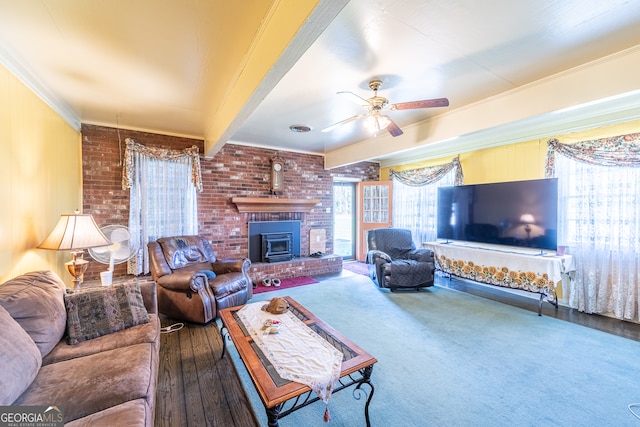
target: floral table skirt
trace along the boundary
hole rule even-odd
[[[541,255],[493,245],[481,246],[471,245],[463,242],[443,244],[436,242],[423,243],[424,248],[433,250],[435,255],[436,268],[448,274],[483,283],[553,296],[562,297],[561,282],[573,269],[573,258],[569,255],[558,256],[554,255]]]

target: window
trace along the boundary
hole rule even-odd
[[[570,307],[589,313],[610,313],[621,319],[638,320],[640,271],[640,207],[637,202],[640,197],[640,133],[569,144],[561,144],[556,139],[548,141],[547,176],[558,176],[558,243],[568,248],[575,261],[576,268],[575,277],[568,286]]]
[[[594,247],[607,247],[613,251],[640,251],[639,237],[640,215],[640,168],[609,167],[592,165],[575,161],[563,156],[556,156],[556,171],[559,178],[559,234],[564,245],[572,246],[579,245]]]
[[[403,228],[411,230],[416,247],[421,247],[422,243],[436,240],[437,226],[437,203],[438,187],[454,185],[456,175],[456,171],[453,169],[439,180],[432,183],[418,186],[407,185],[402,183],[396,179],[393,180],[393,226],[397,228]]]
[[[388,202],[389,198],[388,187],[384,185],[368,185],[364,187],[363,223],[385,223],[389,221]]]
[[[129,261],[128,272],[134,274],[149,273],[149,258],[146,244],[161,237],[198,234],[197,197],[196,191],[201,189],[200,168],[197,146],[183,151],[177,151],[147,147],[136,143],[132,139],[127,139],[127,149],[125,155],[124,186],[130,188],[130,205],[129,224],[131,239],[138,239],[138,255]]]

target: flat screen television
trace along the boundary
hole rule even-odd
[[[466,241],[551,250],[557,250],[557,207],[558,191],[557,178],[547,179],[506,182],[498,183],[442,187],[438,189],[438,204],[437,239]]]

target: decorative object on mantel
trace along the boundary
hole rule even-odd
[[[296,199],[274,198],[261,198],[239,197],[234,197],[230,200],[237,206],[239,212],[310,212],[313,207],[321,201],[318,199]]]

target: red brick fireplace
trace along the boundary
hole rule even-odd
[[[309,257],[308,235],[304,236],[307,246],[303,249],[301,243],[304,232],[301,234],[303,220],[281,220],[273,219],[269,220],[259,217],[259,221],[249,221],[248,234],[249,257],[252,261],[250,275],[254,282],[258,283],[265,278],[285,278],[301,276],[311,276],[332,273],[339,273],[342,269],[342,257],[333,255],[330,251],[318,258]],[[311,212],[320,201],[316,199],[253,198],[237,198],[232,198],[232,203],[236,204],[239,212],[246,213],[276,213],[281,216],[288,213],[296,213],[303,219],[305,214]],[[261,246],[262,241],[261,230],[266,232],[284,230],[293,231],[295,244],[295,257],[290,260],[271,263],[262,259],[262,251],[254,246]],[[295,224],[293,228],[279,227],[278,224]]]
[[[300,221],[300,257],[291,261],[275,263],[254,263],[251,270],[252,279],[257,282],[268,276],[283,278],[304,275],[317,275],[341,270],[342,258],[329,255],[318,258],[309,258],[309,232],[315,229],[325,229],[328,255],[333,252],[332,197],[333,179],[337,177],[374,181],[379,179],[379,164],[371,162],[364,162],[329,170],[324,169],[324,156],[294,152],[284,152],[255,147],[227,144],[212,158],[201,158],[201,164],[204,190],[198,197],[199,232],[210,240],[218,258],[248,258],[248,223],[254,221]],[[204,142],[200,140],[121,129],[90,125],[82,125],[83,212],[92,214],[100,226],[115,224],[127,225],[129,212],[129,191],[121,188],[122,167],[120,159],[124,149],[124,140],[129,137],[144,145],[180,150],[195,145],[203,152]],[[276,154],[284,160],[284,191],[276,198],[270,194],[270,161]],[[271,199],[268,204],[280,203],[281,207],[267,210],[239,209],[232,199],[259,200]],[[287,207],[291,200],[311,200],[318,201],[306,210]],[[98,272],[104,270],[104,266],[92,260],[85,279],[97,278]],[[118,265],[115,270],[116,276],[126,274],[125,265]]]

